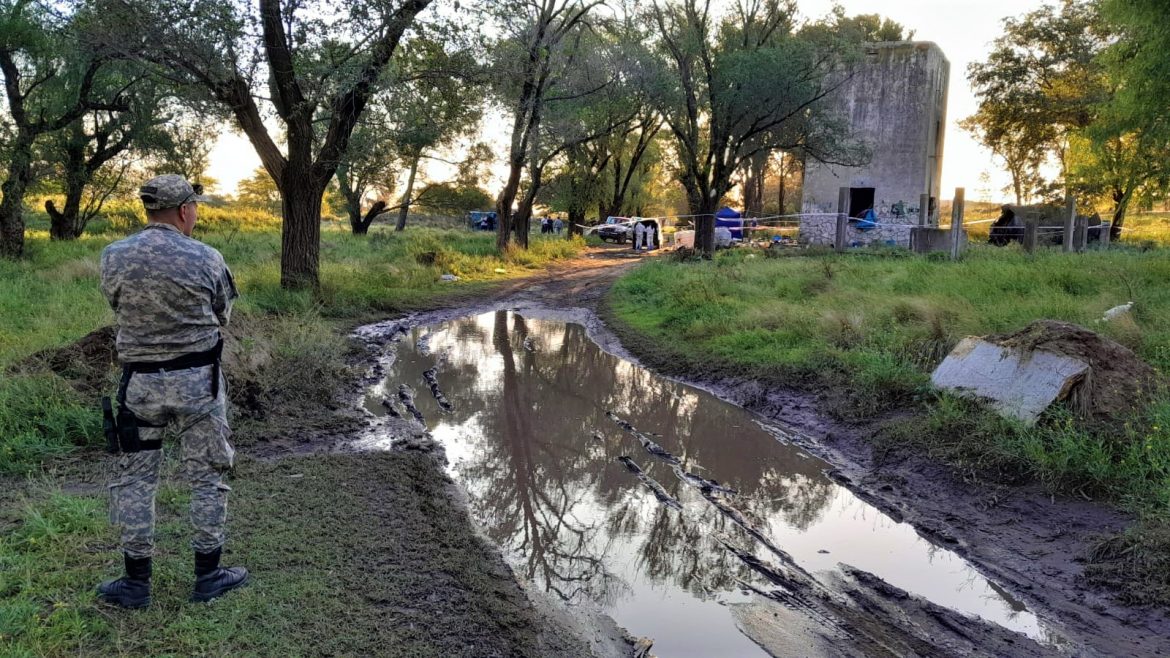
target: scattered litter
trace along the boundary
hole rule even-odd
[[[1133,302],[1131,301],[1124,304],[1108,309],[1104,314],[1100,322],[1109,322],[1121,318],[1121,317],[1129,314],[1133,306]]]
[[[495,268],[493,271],[498,274],[505,274],[507,273],[506,269],[502,268]]]
[[[451,282],[458,281],[459,277],[452,274],[444,274],[439,277],[439,281],[447,282]]]

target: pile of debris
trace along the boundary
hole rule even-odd
[[[965,396],[984,399],[1001,414],[1032,424],[1053,404],[1063,401],[1084,420],[1107,423],[1139,408],[1164,381],[1158,373],[1129,349],[1084,327],[1069,323],[1041,319],[1012,334],[965,338],[932,374],[934,386]]]

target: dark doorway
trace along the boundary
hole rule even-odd
[[[859,188],[850,188],[850,204],[849,206],[850,216],[856,218],[862,218],[866,212],[874,207],[875,193],[875,188],[869,187],[863,187]]]

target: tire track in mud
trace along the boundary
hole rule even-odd
[[[398,395],[399,399],[408,412],[425,428],[426,426],[425,418],[419,409],[415,406],[413,392],[404,384],[400,384],[398,390]]]
[[[950,656],[961,657],[991,655],[1036,656],[1061,655],[1056,648],[1042,646],[1029,638],[977,617],[970,617],[904,591],[863,570],[839,562],[839,574],[832,574],[833,587],[812,575],[723,497],[735,497],[737,490],[684,470],[679,459],[630,423],[608,410],[605,415],[640,442],[646,453],[669,465],[680,481],[699,491],[706,502],[774,556],[779,564],[771,564],[723,537],[715,537],[724,548],[773,587],[762,587],[743,580],[738,581],[745,590],[794,611],[818,625],[825,640],[844,656]],[[683,505],[628,457],[623,455],[617,459],[647,487],[663,505],[682,513]]]
[[[436,401],[443,410],[449,413],[453,411],[453,406],[444,395],[439,385],[437,377],[437,367],[431,367],[423,372],[423,377]]]
[[[630,457],[622,455],[616,459],[620,462],[644,484],[648,488],[653,492],[658,501],[667,507],[681,512],[682,506],[678,500],[668,494],[661,484],[646,474]]]
[[[627,432],[631,434],[637,438],[646,452],[651,455],[667,463],[677,466],[681,466],[681,461],[675,456],[661,447],[644,433],[639,431],[629,422],[619,417],[611,411],[606,410],[606,416]]]

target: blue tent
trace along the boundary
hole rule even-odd
[[[734,239],[741,239],[745,238],[743,229],[744,223],[741,213],[729,207],[725,206],[716,212],[716,227],[725,227],[729,229]],[[756,226],[755,220],[750,220],[750,226]]]

